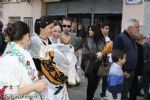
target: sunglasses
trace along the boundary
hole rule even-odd
[[[71,25],[63,25],[61,26],[71,28]]]

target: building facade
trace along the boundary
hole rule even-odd
[[[7,25],[7,23],[11,23],[19,20],[26,22],[29,26],[31,31],[32,34],[33,32],[33,26],[35,19],[36,19],[45,14],[42,8],[44,8],[41,6],[43,6],[41,1],[39,0],[30,0],[32,1],[28,0],[30,1],[26,0],[3,0],[1,1],[1,5],[0,12],[1,12],[0,19],[1,20],[3,21],[4,25]]]
[[[74,18],[74,23],[78,24],[76,25],[77,27],[79,23],[80,25],[81,24],[87,28],[89,25],[94,24],[98,25],[104,22],[109,22],[111,26],[111,29],[112,33],[116,33],[120,31],[121,27],[122,14],[123,2],[122,0],[75,0],[69,1],[69,0],[65,2],[60,2],[48,3],[47,1],[46,6],[46,14],[56,18],[60,19],[65,16],[68,16]]]
[[[149,13],[150,5],[149,0],[5,0],[1,0],[0,9],[0,19],[6,24],[9,22],[13,22],[17,20],[21,20],[26,22],[30,27],[31,28],[31,32],[33,32],[33,25],[36,19],[42,16],[43,15],[48,15],[52,17],[54,17],[59,20],[66,16],[72,17],[74,22],[74,25],[77,26],[80,24],[84,25],[87,28],[89,25],[94,24],[98,25],[104,22],[109,22],[111,26],[111,33],[116,34],[123,30],[124,25],[125,21],[129,19],[130,18],[135,18],[139,20],[141,25],[146,32],[150,32],[148,28],[150,24],[150,20],[148,19],[150,15]],[[140,3],[136,3],[137,1],[139,2],[140,1]]]

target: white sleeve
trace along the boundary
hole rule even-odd
[[[39,52],[41,48],[41,44],[37,37],[38,36],[33,36],[35,37],[32,37],[30,45],[29,51],[32,56],[32,57],[37,58],[39,57]]]
[[[0,70],[1,68],[0,73],[0,88],[1,90],[4,86],[8,87],[5,89],[5,93],[3,94],[8,95],[18,94],[17,91],[17,89],[20,84],[22,79],[21,78],[19,73],[19,69],[17,67],[21,66],[17,64],[19,64],[17,58],[13,57],[8,56],[10,57],[5,56],[7,57],[2,58],[0,61]]]

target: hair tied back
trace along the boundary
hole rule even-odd
[[[15,28],[11,25],[12,26],[8,26],[7,31],[8,36],[9,35],[13,35],[15,32]]]

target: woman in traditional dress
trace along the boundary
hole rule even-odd
[[[5,32],[7,35],[8,43],[6,48],[3,54],[0,59],[0,96],[2,100],[13,100],[42,100],[40,97],[38,92],[42,92],[47,87],[46,85],[47,83],[42,80],[38,80],[36,67],[35,67],[34,63],[30,54],[26,49],[29,47],[30,41],[29,27],[24,22],[18,21],[14,23],[6,28]]]
[[[48,50],[52,48],[51,43],[52,43],[49,38],[52,34],[53,29],[54,27],[54,23],[53,19],[50,18],[52,17],[47,16],[43,16],[45,17],[42,17],[36,20],[34,28],[35,28],[35,34],[36,32],[37,36],[32,37],[31,42],[31,46],[29,51],[30,51],[33,57],[37,68],[39,72],[42,72],[41,67],[41,62],[40,58],[46,58],[45,55],[47,51],[48,53]],[[69,98],[67,90],[65,83],[58,85],[56,85],[49,81],[48,86],[48,90],[42,93],[42,94],[45,99],[43,100],[69,100]],[[46,79],[48,81],[46,78],[47,77],[42,76],[42,78]],[[56,63],[57,65],[57,62]]]

